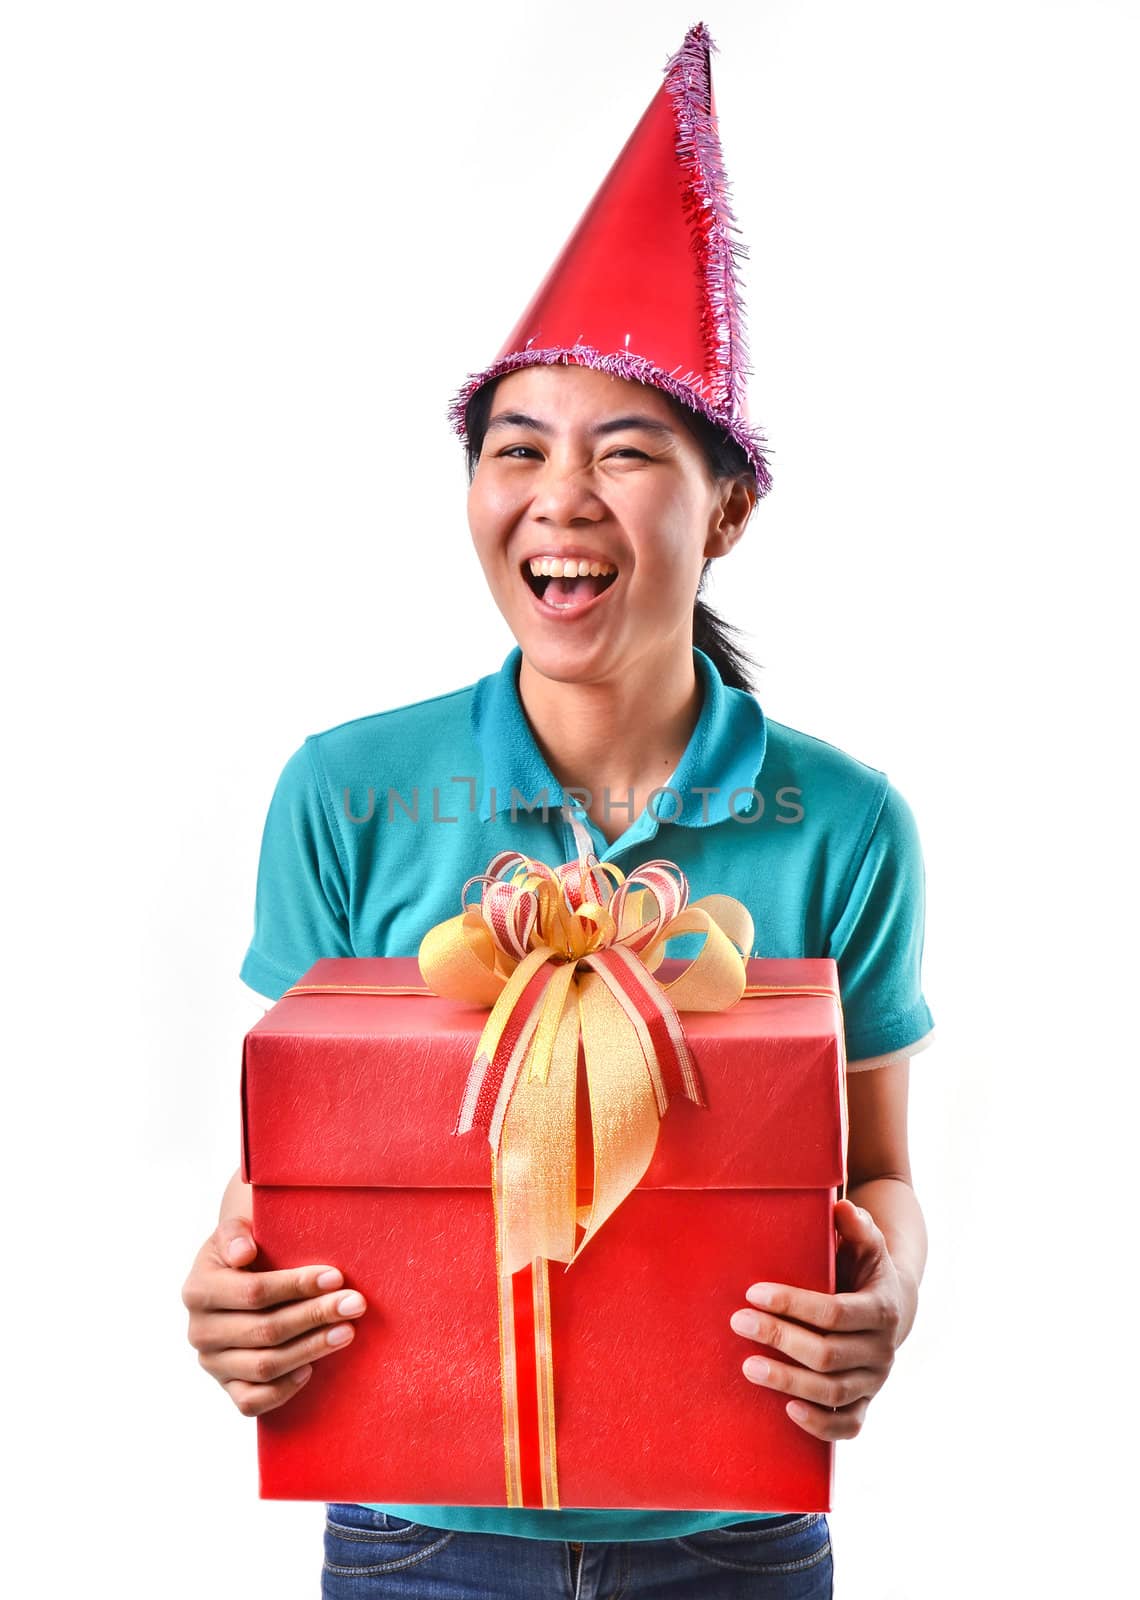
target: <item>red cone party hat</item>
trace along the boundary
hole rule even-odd
[[[466,443],[466,407],[474,392],[492,378],[522,366],[558,363],[579,364],[658,387],[723,427],[742,447],[756,473],[758,493],[765,494],[771,483],[761,432],[749,425],[746,409],[747,352],[737,262],[748,257],[730,210],[711,81],[710,53],[716,48],[703,22],[696,24],[667,63],[664,80],[542,284],[491,366],[469,378],[450,405],[449,420]]]

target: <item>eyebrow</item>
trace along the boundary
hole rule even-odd
[[[598,423],[588,431],[591,437],[602,436],[631,428],[636,428],[672,437],[676,435],[674,429],[656,417],[639,414],[631,414]],[[549,434],[553,431],[547,423],[521,412],[499,413],[490,420],[485,431],[489,434],[492,430],[515,426],[530,429],[542,433]]]

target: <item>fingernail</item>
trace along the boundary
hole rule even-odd
[[[229,1242],[227,1249],[227,1256],[231,1261],[236,1262],[246,1254],[249,1246],[249,1240],[244,1236],[239,1236]]]
[[[746,1298],[755,1305],[762,1307],[772,1307],[774,1297],[772,1289],[768,1285],[759,1284],[750,1287],[746,1292]]]
[[[308,1365],[294,1371],[291,1375],[295,1384],[299,1386],[307,1382],[312,1373],[312,1366]]]
[[[807,1406],[799,1402],[790,1402],[786,1408],[787,1413],[794,1418],[801,1420],[806,1419],[809,1414]]]
[[[734,1331],[746,1335],[755,1335],[759,1330],[759,1320],[754,1314],[744,1310],[735,1311],[730,1320],[730,1324]]]
[[[337,1313],[342,1316],[350,1316],[356,1314],[364,1309],[364,1299],[357,1291],[352,1291],[342,1297],[337,1304]]]
[[[327,1290],[339,1287],[342,1281],[342,1275],[338,1269],[326,1269],[316,1279],[317,1287]]]
[[[341,1325],[330,1330],[327,1335],[327,1342],[331,1345],[341,1345],[349,1341],[353,1336],[353,1329],[347,1326]]]
[[[761,1358],[752,1357],[743,1365],[747,1376],[756,1381],[763,1381],[768,1378],[770,1370],[769,1363]]]

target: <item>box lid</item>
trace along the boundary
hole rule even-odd
[[[488,1011],[429,995],[296,994],[281,998],[244,1039],[242,1074],[242,1176],[254,1185],[487,1188],[490,1182],[490,1148],[484,1131],[452,1135],[470,1066]],[[745,996],[728,1011],[678,1013],[704,1085],[707,1107],[674,1097],[661,1124],[656,1150],[640,1188],[804,1188],[837,1186],[843,1182],[846,1141],[845,1056],[836,964],[830,959],[781,960],[752,958],[747,961],[748,984],[823,986],[829,994]],[[424,986],[416,957],[320,959],[299,983]],[[588,1117],[580,1106],[579,1182],[589,1184]],[[666,957],[655,972],[663,983],[675,977],[690,963]]]

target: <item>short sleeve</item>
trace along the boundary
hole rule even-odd
[[[855,1062],[891,1054],[927,1038],[935,1023],[922,991],[922,961],[925,925],[925,870],[917,827],[912,811],[900,793],[888,782],[866,846],[858,860],[842,912],[831,934],[827,952],[837,963],[843,1008],[848,1060]]]
[[[252,989],[275,1000],[320,958],[352,956],[347,879],[308,740],[284,766],[271,800],[263,833],[256,886],[254,932],[239,975]]]

